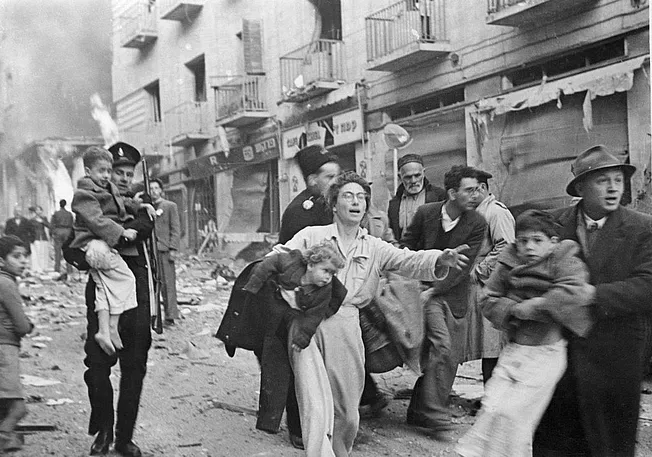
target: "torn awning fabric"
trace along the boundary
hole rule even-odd
[[[560,99],[562,95],[569,95],[579,92],[588,91],[592,100],[597,96],[606,96],[618,92],[622,92],[630,90],[633,84],[634,71],[640,68],[649,56],[645,55],[611,65],[599,68],[549,82],[544,81],[539,85],[501,95],[480,100],[476,104],[477,112],[482,113],[491,112],[491,116],[504,114],[510,111],[517,111],[534,107],[557,100],[559,108],[561,103]]]

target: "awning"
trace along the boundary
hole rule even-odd
[[[597,96],[607,96],[617,92],[622,92],[630,90],[633,84],[634,70],[639,69],[649,56],[645,55],[604,67],[588,71],[550,82],[543,81],[540,85],[520,90],[503,95],[483,99],[477,102],[476,106],[479,112],[491,112],[491,115],[501,115],[510,111],[517,111],[534,107],[556,100],[560,108],[561,103],[560,98],[562,94],[567,95],[579,92],[588,91],[587,96],[593,99]]]

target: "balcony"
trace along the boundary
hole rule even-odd
[[[488,10],[488,15],[486,19],[486,24],[516,27],[526,26],[532,24],[540,24],[548,22],[557,18],[563,18],[573,11],[585,10],[587,5],[591,3],[595,3],[596,0],[487,0]]]
[[[120,46],[128,48],[133,48],[142,49],[151,45],[157,38],[157,19],[154,6],[144,2],[135,4],[126,11],[123,15],[118,18],[118,30]]]
[[[137,147],[142,154],[146,157],[158,158],[162,157],[167,149],[166,139],[162,122],[149,121],[145,124],[122,131],[122,140]]]
[[[424,1],[408,0],[402,0],[365,18],[366,28],[368,70],[395,72],[426,61],[447,55],[451,51],[446,27],[445,6],[445,0],[428,0]]]
[[[336,40],[320,39],[280,58],[282,94],[282,101],[291,103],[302,102],[337,89],[344,83],[344,66],[343,59],[344,43]]]
[[[204,5],[204,0],[187,0],[183,1],[179,0],[160,0],[159,9],[162,19],[182,22],[187,21],[192,21],[200,12]]]
[[[211,78],[211,86],[215,89],[216,111],[216,124],[219,125],[238,128],[259,122],[270,117],[265,101],[265,76],[251,75],[243,76],[215,76]]]
[[[203,101],[199,102],[189,101],[181,104],[165,112],[164,117],[167,135],[172,146],[179,146],[186,147],[199,142],[209,140],[212,136],[210,130],[211,117],[209,114],[209,107],[208,102]]]

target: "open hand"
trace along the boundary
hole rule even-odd
[[[142,206],[141,207],[145,209],[148,215],[151,220],[155,220],[157,216],[155,208],[150,204],[142,204]]]
[[[437,264],[442,266],[446,266],[460,270],[461,270],[467,266],[469,262],[469,258],[460,252],[469,249],[468,245],[464,244],[452,249],[450,248],[445,249],[437,260]]]

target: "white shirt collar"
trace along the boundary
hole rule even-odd
[[[586,213],[582,211],[582,213],[584,220],[585,225],[587,228],[592,226],[593,224],[597,224],[598,228],[598,229],[602,229],[607,220],[608,216],[606,216],[598,220],[595,220],[589,217]]]
[[[455,228],[459,221],[461,217],[461,214],[454,220],[451,219],[446,210],[446,205],[445,202],[442,206],[442,226],[445,232],[448,232]]]

